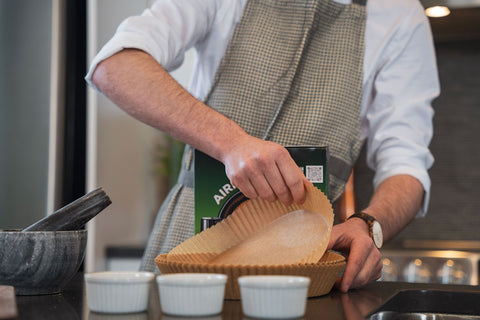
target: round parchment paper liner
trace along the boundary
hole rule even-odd
[[[169,258],[175,256],[175,260],[178,261],[202,263],[211,258],[239,244],[258,232],[268,224],[278,218],[293,211],[304,209],[313,211],[323,216],[327,222],[329,227],[323,239],[313,251],[305,252],[303,258],[298,261],[304,263],[316,263],[323,255],[327,246],[333,224],[334,216],[332,206],[330,202],[323,192],[312,185],[307,185],[306,200],[303,205],[293,204],[286,206],[279,201],[271,202],[258,198],[245,201],[228,217],[215,225],[206,230],[183,242],[168,253]],[[207,253],[211,255],[197,255],[200,253]]]
[[[308,293],[308,297],[315,297],[328,294],[345,266],[345,258],[341,255],[331,251],[327,251],[317,263],[309,263],[285,265],[267,266],[244,266],[222,265],[213,265],[204,263],[186,262],[171,257],[167,258],[167,254],[158,255],[155,261],[162,274],[177,273],[217,273],[224,274],[228,276],[225,292],[225,299],[230,300],[239,300],[241,297],[238,282],[238,277],[248,275],[296,275],[309,277],[311,281]],[[198,260],[208,260],[208,258],[198,256]],[[206,254],[196,254],[202,256]]]

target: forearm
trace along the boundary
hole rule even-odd
[[[375,191],[369,204],[363,211],[375,217],[381,224],[385,241],[390,240],[408,224],[415,216],[419,210],[423,200],[424,192],[423,188],[420,182],[412,176],[406,175],[395,175],[382,182]]]
[[[207,106],[191,95],[179,84],[150,55],[138,50],[128,49],[120,52],[103,61],[97,66],[92,78],[94,84],[109,98],[121,108],[134,117],[143,122],[161,130],[182,141],[208,154],[224,164],[228,178],[236,186],[249,198],[259,197],[272,201],[279,198],[286,206],[293,201],[301,204],[305,199],[304,183],[308,182],[285,148],[275,143],[259,139],[249,135],[236,123]]]
[[[246,134],[237,124],[207,106],[191,95],[179,84],[149,55],[141,51],[133,49],[125,49],[100,63],[93,74],[92,79],[95,84],[105,95],[126,112],[139,120],[205,152],[217,159],[221,160],[226,152],[225,149],[235,137],[239,138]]]

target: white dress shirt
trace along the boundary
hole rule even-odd
[[[429,23],[418,0],[368,0],[367,5],[367,19],[365,33],[364,70],[363,79],[363,97],[361,109],[361,137],[367,142],[367,163],[375,172],[373,184],[375,188],[388,177],[399,174],[407,174],[419,179],[425,191],[424,204],[417,216],[423,216],[427,210],[431,185],[428,170],[433,163],[433,157],[428,148],[433,132],[432,122],[433,112],[430,102],[439,95],[439,84],[433,43]],[[92,73],[98,63],[124,48],[138,48],[150,54],[168,71],[173,71],[181,65],[186,51],[194,47],[196,57],[189,90],[198,99],[203,100],[209,90],[217,69],[237,23],[241,18],[246,0],[158,0],[151,8],[146,10],[139,16],[130,17],[121,23],[112,39],[105,45],[93,60],[86,81],[95,88],[91,81]],[[349,4],[352,0],[334,0],[343,4]]]

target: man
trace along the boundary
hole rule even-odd
[[[193,197],[191,164],[192,146],[221,161],[231,182],[250,198],[260,197],[272,201],[278,199],[286,204],[304,202],[306,179],[282,145],[328,145],[331,155],[329,164],[330,198],[335,202],[342,192],[362,144],[366,141],[368,163],[375,171],[375,192],[368,207],[361,210],[379,222],[386,240],[390,239],[415,217],[424,215],[428,204],[430,182],[427,171],[434,161],[428,147],[432,134],[432,101],[439,93],[434,51],[428,22],[417,0],[353,0],[248,0],[160,0],[140,16],[127,19],[93,61],[86,80],[132,116],[187,143],[180,181],[172,190],[160,211],[144,257],[143,268],[153,270],[153,258],[193,235]],[[344,292],[379,278],[382,266],[380,253],[371,238],[371,230],[364,220],[355,218],[334,226],[328,247],[348,254],[348,263],[338,287]],[[167,74],[181,64],[185,51],[194,47],[198,56],[189,93]]]

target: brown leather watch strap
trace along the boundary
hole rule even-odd
[[[369,231],[369,235],[373,240],[373,224],[375,220],[375,218],[366,213],[362,212],[358,212],[353,214],[346,220],[348,220],[352,218],[359,218],[363,220],[367,223]]]

